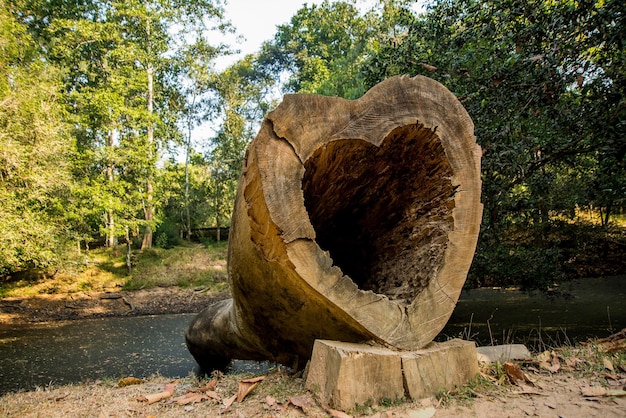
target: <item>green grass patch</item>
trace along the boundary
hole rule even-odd
[[[228,290],[228,284],[226,268],[227,242],[213,243],[208,244],[186,243],[169,249],[153,248],[144,251],[134,250],[131,258],[132,264],[131,275],[128,274],[125,258],[125,247],[121,246],[115,249],[95,249],[86,254],[80,264],[69,266],[64,270],[49,274],[41,272],[23,272],[0,280],[0,297],[22,297],[40,294],[73,293],[83,291],[101,291],[120,287],[126,290],[133,290],[175,286],[185,288],[203,288],[211,292],[223,292]]]
[[[186,288],[192,288],[202,287],[217,291],[224,291],[227,285],[227,277],[225,260],[227,243],[218,243],[208,247],[198,244],[192,245],[178,246],[170,249],[154,248],[139,253],[134,267],[124,286],[125,290],[133,290],[146,288],[176,286]]]

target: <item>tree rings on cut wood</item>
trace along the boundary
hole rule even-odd
[[[398,76],[381,82],[356,101],[312,95],[287,95],[279,106],[267,115],[256,138],[249,145],[239,186],[230,234],[228,269],[233,298],[209,307],[195,318],[186,332],[187,345],[198,362],[206,368],[223,366],[231,359],[269,359],[289,364],[295,359],[309,359],[315,339],[378,343],[392,348],[414,350],[427,345],[444,327],[455,306],[474,255],[482,212],[480,169],[481,150],[475,141],[472,121],[460,102],[442,85],[430,78]]]

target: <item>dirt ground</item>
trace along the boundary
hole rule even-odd
[[[553,373],[545,371],[536,373],[523,369],[533,383],[524,387],[505,382],[500,385],[483,384],[472,388],[461,388],[457,391],[440,396],[408,402],[381,405],[375,404],[360,406],[346,413],[322,407],[304,387],[303,378],[290,376],[280,371],[271,372],[240,403],[232,399],[238,392],[237,383],[241,376],[226,376],[219,380],[216,387],[209,391],[197,392],[207,384],[188,378],[173,382],[162,377],[154,377],[135,385],[119,387],[117,382],[97,382],[43,389],[37,391],[8,394],[0,397],[0,416],[14,417],[218,417],[354,417],[391,418],[460,417],[626,417],[626,399],[622,394],[626,375],[622,372],[618,377],[617,386],[609,385],[600,375],[581,377],[575,372],[564,370]],[[168,389],[172,390],[170,396],[150,404],[149,400],[168,395]]]
[[[198,312],[215,300],[219,300],[228,297],[227,293],[217,295],[208,293],[202,289],[183,289],[176,287],[158,287],[145,290],[128,291],[114,290],[103,292],[81,292],[69,294],[61,294],[41,295],[25,297],[13,297],[0,299],[0,322],[10,324],[82,319],[101,317],[120,316],[131,316]]]
[[[207,417],[342,417],[351,416],[385,418],[464,417],[626,417],[626,331],[610,340],[598,341],[584,346],[563,348],[515,363],[512,371],[500,365],[484,365],[480,378],[467,386],[426,399],[410,401],[392,401],[359,406],[345,413],[325,407],[316,402],[313,394],[304,389],[304,380],[299,376],[293,376],[282,370],[271,371],[241,402],[233,401],[233,394],[242,393],[242,381],[252,376],[231,375],[221,376],[212,389],[199,392],[208,383],[191,376],[173,382],[163,377],[156,376],[127,386],[119,386],[117,381],[100,381],[56,387],[52,386],[30,392],[10,393],[0,397],[0,416],[13,417]],[[210,295],[200,290],[171,288],[157,288],[130,292],[88,292],[70,295],[50,295],[0,300],[0,322],[11,323],[50,321],[93,317],[196,312],[212,301],[225,295]],[[152,403],[147,401],[171,388],[170,396]],[[196,397],[179,398],[192,390]]]

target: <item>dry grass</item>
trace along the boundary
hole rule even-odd
[[[138,259],[131,276],[127,278],[124,289],[131,290],[146,288],[175,286],[184,287],[207,287],[216,292],[225,290],[227,286],[226,257],[226,242],[206,247],[198,244],[168,249],[155,248],[144,251]]]
[[[626,382],[626,351],[621,347],[625,339],[620,337],[617,341],[596,341],[583,345],[556,349],[516,363],[528,380],[522,384],[514,382],[508,369],[499,364],[484,365],[480,376],[469,384],[422,400],[387,402],[383,400],[357,406],[348,412],[349,416],[377,418],[389,417],[406,418],[418,416],[452,417],[465,416],[502,416],[515,417],[536,416],[588,416],[623,417],[626,406],[623,387]],[[241,402],[235,402],[227,407],[225,401],[238,392],[239,382],[254,376],[247,374],[233,374],[220,376],[214,391],[217,398],[196,403],[181,404],[171,401],[192,389],[204,386],[208,381],[191,376],[177,380],[173,397],[149,404],[141,399],[161,392],[173,380],[158,376],[153,376],[136,385],[119,387],[117,381],[106,380],[66,386],[41,388],[35,391],[7,394],[0,397],[0,416],[13,417],[177,417],[181,416],[192,417],[319,417],[342,416],[320,405],[304,387],[304,380],[298,375],[290,375],[278,367],[268,372],[265,379]]]
[[[182,415],[186,417],[243,416],[303,416],[303,410],[290,403],[290,398],[297,396],[308,397],[308,416],[327,416],[324,410],[317,406],[304,389],[304,381],[300,378],[292,377],[279,370],[274,370],[268,374],[264,381],[240,403],[235,402],[228,409],[223,402],[238,392],[238,382],[251,376],[243,374],[226,375],[221,377],[215,390],[220,400],[180,405],[167,399],[151,404],[141,399],[146,396],[162,392],[171,379],[157,376],[146,379],[140,384],[122,387],[118,387],[117,381],[100,381],[75,385],[42,388],[36,391],[8,394],[0,397],[0,416],[9,417],[110,417],[133,416],[178,417]],[[176,380],[175,392],[172,398],[185,394],[188,390],[202,386],[207,382],[192,376]],[[268,395],[276,402],[268,402]]]

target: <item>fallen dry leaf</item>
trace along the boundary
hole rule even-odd
[[[559,356],[553,351],[551,353],[551,361],[553,365],[558,364],[560,364]]]
[[[510,362],[503,363],[503,367],[511,383],[518,385],[521,383],[529,383],[530,385],[534,385],[530,380],[521,370],[519,366],[515,364]]]
[[[129,376],[130,377],[125,377],[121,379],[117,382],[118,387],[123,387],[127,386],[140,384],[144,382],[143,380],[135,377]]]
[[[310,396],[308,395],[301,395],[297,396],[294,396],[289,398],[289,403],[302,410],[305,414],[305,415],[309,413],[308,412],[309,408],[313,407],[313,402]]]
[[[620,380],[619,376],[612,374],[607,373],[603,373],[598,376],[609,380],[618,381]]]
[[[265,399],[266,404],[270,406],[274,406],[276,403],[276,399],[269,395],[267,395]]]
[[[626,396],[626,390],[622,389],[612,389],[607,391],[607,396],[611,396],[618,397]]]
[[[559,363],[555,364],[552,364],[545,368],[552,373],[555,373],[559,371],[561,367]]]
[[[572,358],[565,358],[565,362],[567,366],[573,369],[575,369],[579,364],[583,364],[584,362],[584,360],[574,357],[570,357]]]
[[[433,72],[437,70],[437,67],[429,64],[424,63],[420,63],[420,65],[428,71],[431,72]]]
[[[613,364],[611,360],[605,357],[603,360],[604,368],[612,372],[616,372],[615,371]]]
[[[626,328],[619,332],[608,337],[597,340],[598,348],[602,349],[603,351],[610,352],[620,351],[626,348]]]
[[[179,405],[186,405],[192,403],[198,403],[204,400],[208,400],[211,398],[205,393],[189,393],[182,395],[175,398],[171,399],[171,402],[175,402]]]
[[[166,385],[163,391],[155,394],[145,395],[144,397],[140,397],[139,400],[151,404],[170,397],[174,394],[176,383],[171,383]]]
[[[217,384],[217,380],[213,379],[203,386],[197,388],[193,388],[187,389],[187,393],[183,395],[177,397],[170,400],[169,403],[176,403],[179,405],[186,405],[190,403],[196,403],[201,402],[205,400],[221,401],[221,398],[214,390]]]
[[[550,351],[544,351],[536,356],[538,361],[541,363],[542,362],[546,362],[546,363],[550,362],[551,358],[552,358],[551,353]]]
[[[237,398],[237,394],[234,395],[229,398],[223,400],[223,404],[227,410],[230,407],[234,402]]]
[[[619,341],[604,345],[604,350],[609,353],[617,352],[626,349],[626,340],[623,340]]]
[[[593,387],[587,387],[581,388],[581,391],[584,397],[619,397],[626,396],[626,390],[622,389],[610,389],[608,390],[602,387],[595,386]]]
[[[214,391],[206,391],[205,393],[208,397],[213,399],[219,401],[222,399],[221,396]]]
[[[553,351],[545,351],[540,354],[536,357],[539,361],[539,366],[551,372],[551,373],[555,373],[559,371],[561,367],[560,361],[557,354]]]
[[[244,398],[256,388],[260,383],[260,382],[266,378],[266,376],[262,376],[250,379],[240,380],[239,384],[237,396],[236,398],[237,402],[242,402]]]
[[[539,373],[539,369],[536,368],[532,366],[528,366],[527,369],[527,370],[532,372],[536,374]]]
[[[217,379],[213,379],[210,381],[205,385],[201,387],[189,389],[188,392],[203,392],[214,391],[217,385]]]

